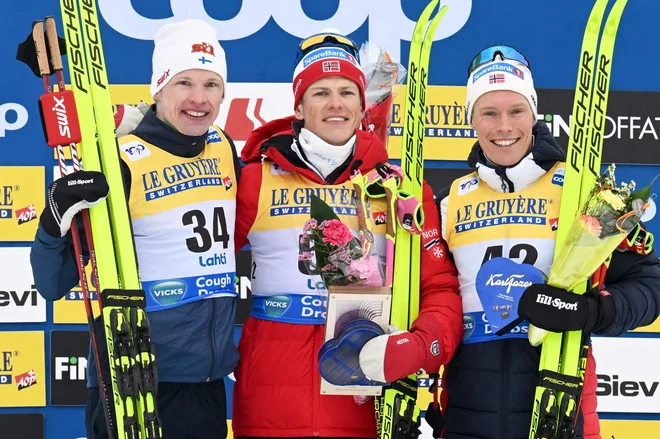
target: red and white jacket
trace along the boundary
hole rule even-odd
[[[292,437],[377,437],[373,402],[357,405],[351,396],[321,395],[317,355],[324,340],[324,324],[294,324],[250,316],[243,327],[239,344],[240,360],[235,373],[236,381],[233,392],[233,436]],[[273,206],[264,204],[282,202],[270,194],[273,180],[265,173],[274,170],[304,178],[305,185],[339,187],[348,181],[351,165],[358,160],[362,162],[359,168],[362,174],[372,170],[377,163],[388,162],[387,151],[377,136],[370,132],[358,130],[354,156],[328,182],[306,167],[291,148],[296,136],[293,126],[296,119],[290,117],[270,122],[253,132],[242,151],[243,168],[238,192],[235,240],[237,250],[246,245],[257,223],[261,231],[269,221],[277,222],[283,219],[274,216]],[[451,358],[463,335],[462,310],[455,267],[449,259],[443,241],[421,250],[421,307],[419,316],[410,329],[430,343],[434,340],[441,340],[441,355],[423,355],[425,363],[418,366],[430,372],[436,371]],[[297,266],[297,258],[282,258],[283,254],[298,252],[297,239],[285,239],[276,243],[257,238],[250,243],[256,264],[257,276],[266,276],[273,288],[261,287],[277,295],[277,283],[284,283],[289,264]],[[438,239],[440,227],[438,213],[431,188],[425,183],[423,205],[428,241]],[[263,251],[265,245],[290,246],[295,248],[275,252]],[[431,252],[436,245],[442,246],[442,252]],[[264,214],[273,216],[265,221]]]

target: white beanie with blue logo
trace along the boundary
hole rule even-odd
[[[183,71],[193,69],[202,69],[217,73],[222,79],[226,88],[227,76],[227,66],[225,53],[218,41],[216,30],[206,22],[196,19],[188,19],[183,21],[164,25],[157,32],[154,40],[155,46],[152,59],[153,69],[150,89],[152,97],[166,85],[172,77]]]
[[[527,100],[533,113],[534,119],[536,122],[537,110],[537,97],[531,72],[524,64],[516,61],[503,59],[498,55],[494,61],[482,65],[473,71],[468,80],[467,86],[466,107],[467,124],[471,124],[472,116],[474,105],[479,98],[486,93],[498,90],[509,90],[523,95]]]

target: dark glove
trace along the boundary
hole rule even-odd
[[[40,217],[40,222],[45,231],[53,237],[62,237],[66,235],[70,227],[72,220],[77,213],[84,209],[92,207],[107,197],[109,188],[106,178],[102,173],[95,171],[76,171],[53,182],[48,188],[46,206]]]
[[[613,299],[607,291],[591,291],[582,295],[574,294],[563,289],[544,284],[533,284],[524,291],[518,306],[518,313],[519,317],[527,320],[536,327],[555,332],[561,332],[577,330],[582,330],[586,332],[600,332],[613,322],[615,315],[615,308]]]

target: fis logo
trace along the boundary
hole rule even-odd
[[[120,147],[128,156],[129,160],[135,161],[148,156],[151,154],[150,150],[143,144],[138,141],[132,141],[120,146]]]
[[[73,381],[86,379],[87,361],[86,357],[55,357],[55,380],[71,380]]]
[[[565,302],[558,298],[553,298],[546,295],[540,294],[537,298],[536,302],[547,306],[551,306],[560,310],[564,309],[572,311],[578,311],[578,302],[572,303]]]
[[[470,177],[459,182],[458,193],[459,196],[464,195],[477,189],[480,181],[479,177]]]

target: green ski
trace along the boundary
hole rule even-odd
[[[69,63],[70,81],[74,93],[81,129],[82,141],[79,147],[87,169],[105,173],[110,189],[108,199],[90,210],[93,241],[95,269],[97,291],[101,293],[102,312],[111,373],[109,378],[114,402],[114,410],[107,416],[110,435],[121,439],[160,438],[162,434],[156,406],[157,377],[154,354],[145,308],[145,295],[141,288],[130,220],[120,165],[109,86],[101,40],[96,0],[60,0]]]
[[[412,38],[409,58],[401,162],[403,177],[400,190],[416,197],[421,201],[423,194],[423,144],[425,128],[426,98],[428,81],[428,68],[433,37],[440,21],[447,11],[447,6],[442,6],[429,24],[429,18],[439,4],[439,0],[432,0],[426,7],[417,21]],[[402,329],[409,329],[419,312],[420,265],[421,240],[419,235],[412,235],[399,226],[396,230],[392,300],[390,323]],[[383,394],[376,403],[378,434],[381,439],[414,438],[419,435],[420,411],[416,404],[417,394],[417,380],[415,375],[396,381],[384,389]]]
[[[617,29],[627,0],[616,0],[608,16],[598,49],[598,39],[608,0],[596,0],[588,20],[583,39],[578,71],[567,155],[567,159],[555,249],[555,255],[564,242],[571,223],[589,195],[591,189],[600,175],[600,169],[612,58]],[[580,330],[564,333],[548,333],[543,343],[539,368],[540,372],[540,382],[536,389],[529,439],[559,438],[564,439],[575,437],[580,398],[584,382],[590,334],[583,334]],[[588,290],[586,281],[574,289],[574,293],[583,294]],[[539,330],[530,326],[530,331]]]

